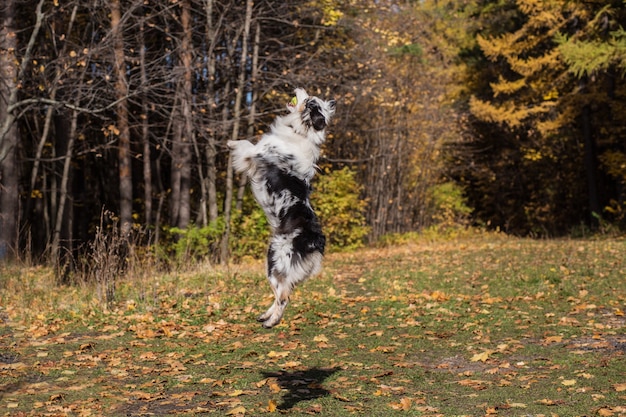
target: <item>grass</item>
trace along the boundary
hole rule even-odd
[[[297,289],[282,324],[268,332],[253,319],[271,303],[269,288],[264,281],[262,262],[218,268],[200,264],[187,271],[160,275],[142,271],[117,280],[117,302],[105,306],[90,284],[64,288],[55,284],[53,275],[46,268],[2,267],[0,282],[0,317],[5,325],[0,330],[0,414],[12,416],[65,415],[141,416],[146,415],[257,415],[478,416],[626,416],[626,261],[624,240],[527,240],[495,235],[481,235],[445,240],[422,241],[328,256],[323,273]]]

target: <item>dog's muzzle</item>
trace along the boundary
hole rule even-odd
[[[315,130],[320,131],[326,128],[327,123],[326,118],[322,112],[321,108],[319,104],[313,101],[307,101],[306,108],[309,114],[310,122],[311,120],[311,125]]]

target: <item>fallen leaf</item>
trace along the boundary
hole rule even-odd
[[[575,380],[563,380],[562,383],[562,385],[567,386],[571,386],[575,385],[577,381]]]
[[[485,362],[490,358],[488,357],[496,351],[491,350],[487,350],[483,352],[482,353],[474,354],[470,360],[472,362],[479,362],[477,361]]]
[[[617,384],[614,384],[613,387],[614,388],[616,392],[621,392],[626,391],[626,383],[621,383]]]
[[[269,385],[270,390],[274,393],[277,393],[281,391],[282,389],[279,384],[278,384],[275,382],[270,382]]]
[[[301,365],[301,362],[299,361],[288,361],[280,365],[281,367],[286,368],[293,368],[297,367]]]
[[[412,404],[412,400],[410,398],[404,397],[397,403],[389,403],[389,406],[394,409],[397,410],[407,411],[411,408]]]
[[[554,406],[558,405],[563,404],[563,401],[561,400],[557,400],[544,399],[536,401],[537,404],[549,406]]]
[[[556,343],[561,343],[563,339],[563,337],[559,335],[560,336],[550,336],[545,338],[543,342],[544,342],[545,345]]]
[[[477,390],[482,390],[486,388],[486,382],[481,380],[471,379],[465,379],[463,380],[457,381],[458,384],[464,386],[470,387]]]
[[[245,415],[246,411],[247,411],[245,407],[241,406],[237,406],[239,407],[236,407],[227,412],[225,415]]]
[[[275,412],[277,408],[277,404],[272,400],[269,400],[268,403],[267,410],[271,413]]]
[[[277,352],[275,351],[270,351],[267,355],[268,358],[283,358],[289,355],[290,352],[286,351]]]
[[[17,363],[5,364],[0,364],[0,370],[19,370],[27,367],[28,366],[24,363],[20,362],[15,362]]]

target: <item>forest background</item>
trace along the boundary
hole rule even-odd
[[[185,263],[190,257],[208,257],[215,262],[248,255],[262,255],[268,232],[262,213],[230,166],[226,140],[258,138],[284,109],[295,87],[305,87],[311,94],[338,100],[338,112],[330,128],[315,186],[314,201],[333,249],[352,248],[396,234],[473,225],[519,235],[542,236],[580,235],[596,231],[623,231],[626,226],[626,31],[626,3],[622,0],[457,0],[388,1],[384,0],[90,0],[4,0],[0,12],[0,259],[20,258],[55,264],[64,278],[112,242],[133,242],[156,256]]]

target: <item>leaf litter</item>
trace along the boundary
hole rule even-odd
[[[6,415],[160,415],[169,414],[258,415],[278,413],[293,415],[412,415],[435,416],[460,415],[626,415],[625,319],[626,293],[623,284],[626,268],[622,255],[626,246],[621,240],[537,241],[490,235],[446,241],[420,242],[328,256],[324,272],[297,289],[284,322],[271,332],[261,329],[253,319],[268,303],[261,262],[236,266],[232,269],[164,276],[155,283],[151,303],[134,296],[104,310],[87,300],[84,305],[60,312],[34,300],[29,311],[18,302],[3,308],[6,326],[0,332],[0,407]],[[57,298],[76,297],[76,293],[56,286]]]

